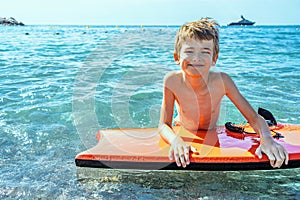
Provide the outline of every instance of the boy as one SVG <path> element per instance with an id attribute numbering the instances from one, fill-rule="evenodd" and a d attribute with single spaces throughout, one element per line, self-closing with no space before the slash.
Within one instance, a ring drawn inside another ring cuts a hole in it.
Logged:
<path id="1" fill-rule="evenodd" d="M 285 160 L 286 166 L 288 163 L 288 153 L 285 148 L 273 140 L 269 129 L 264 119 L 258 115 L 247 101 L 240 93 L 232 80 L 226 73 L 210 71 L 211 66 L 215 66 L 218 58 L 219 46 L 218 24 L 214 21 L 207 18 L 203 18 L 197 21 L 184 24 L 179 30 L 176 36 L 174 57 L 175 63 L 181 66 L 181 71 L 168 73 L 164 80 L 164 86 L 163 97 L 159 127 L 160 135 L 171 145 L 169 153 L 170 160 L 175 159 L 177 165 L 184 167 L 190 163 L 189 158 L 189 151 L 196 152 L 196 149 L 185 143 L 181 137 L 177 135 L 172 128 L 172 124 L 174 105 L 175 102 L 179 117 L 178 122 L 182 127 L 191 132 L 199 130 L 208 130 L 215 129 L 219 114 L 221 99 L 226 95 L 235 105 L 251 125 L 256 132 L 260 137 L 260 144 L 255 153 L 260 159 L 263 152 L 267 155 L 273 168 L 281 166 Z"/>

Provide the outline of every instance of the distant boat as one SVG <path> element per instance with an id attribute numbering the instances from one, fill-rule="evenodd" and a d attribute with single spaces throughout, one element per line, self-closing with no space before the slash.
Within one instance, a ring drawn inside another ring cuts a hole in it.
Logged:
<path id="1" fill-rule="evenodd" d="M 242 20 L 241 20 L 237 22 L 232 22 L 229 24 L 227 25 L 230 26 L 250 26 L 256 23 L 252 21 L 250 21 L 248 20 L 243 17 L 243 15 L 241 15 Z"/>

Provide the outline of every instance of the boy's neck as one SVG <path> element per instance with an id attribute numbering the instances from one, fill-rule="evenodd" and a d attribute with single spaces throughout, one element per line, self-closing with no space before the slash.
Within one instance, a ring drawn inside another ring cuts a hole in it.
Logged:
<path id="1" fill-rule="evenodd" d="M 208 75 L 206 76 L 193 77 L 189 76 L 184 73 L 184 78 L 187 84 L 195 90 L 200 91 L 204 91 L 204 90 L 206 91 L 208 87 Z"/>

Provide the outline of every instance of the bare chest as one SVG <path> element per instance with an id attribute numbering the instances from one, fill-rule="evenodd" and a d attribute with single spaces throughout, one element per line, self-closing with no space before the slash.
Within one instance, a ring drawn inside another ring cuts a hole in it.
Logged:
<path id="1" fill-rule="evenodd" d="M 177 107 L 182 123 L 186 126 L 190 127 L 191 129 L 202 128 L 208 128 L 215 124 L 218 118 L 220 107 L 220 103 L 224 94 L 221 92 L 216 91 L 211 88 L 205 92 L 199 93 L 190 90 L 186 90 L 179 93 L 176 97 Z"/>
<path id="2" fill-rule="evenodd" d="M 210 112 L 210 113 L 214 112 L 214 109 L 219 105 L 222 98 L 222 96 L 221 95 L 217 95 L 212 92 L 207 92 L 206 94 L 202 95 L 198 95 L 194 93 L 190 92 L 177 97 L 177 102 L 181 109 L 181 112 L 186 113 L 196 113 L 200 112 L 205 113 Z"/>

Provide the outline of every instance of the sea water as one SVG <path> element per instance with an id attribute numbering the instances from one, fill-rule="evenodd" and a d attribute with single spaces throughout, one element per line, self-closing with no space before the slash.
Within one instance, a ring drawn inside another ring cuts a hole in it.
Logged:
<path id="1" fill-rule="evenodd" d="M 162 94 L 163 77 L 170 71 L 180 70 L 173 60 L 174 39 L 178 26 L 118 26 L 34 26 L 20 27 L 0 27 L 0 195 L 1 199 L 163 199 L 269 199 L 277 198 L 288 199 L 300 199 L 300 182 L 299 169 L 267 171 L 211 172 L 190 172 L 174 171 L 170 172 L 111 170 L 91 169 L 87 171 L 77 170 L 73 159 L 77 154 L 96 144 L 95 134 L 98 129 L 124 127 L 157 127 Z M 212 70 L 222 71 L 229 74 L 243 94 L 254 108 L 262 107 L 270 110 L 279 122 L 285 123 L 300 124 L 300 35 L 299 26 L 255 26 L 251 27 L 220 27 L 220 55 L 216 66 Z M 247 122 L 230 101 L 225 98 L 222 103 L 219 125 L 223 124 L 227 121 L 242 123 Z"/>

